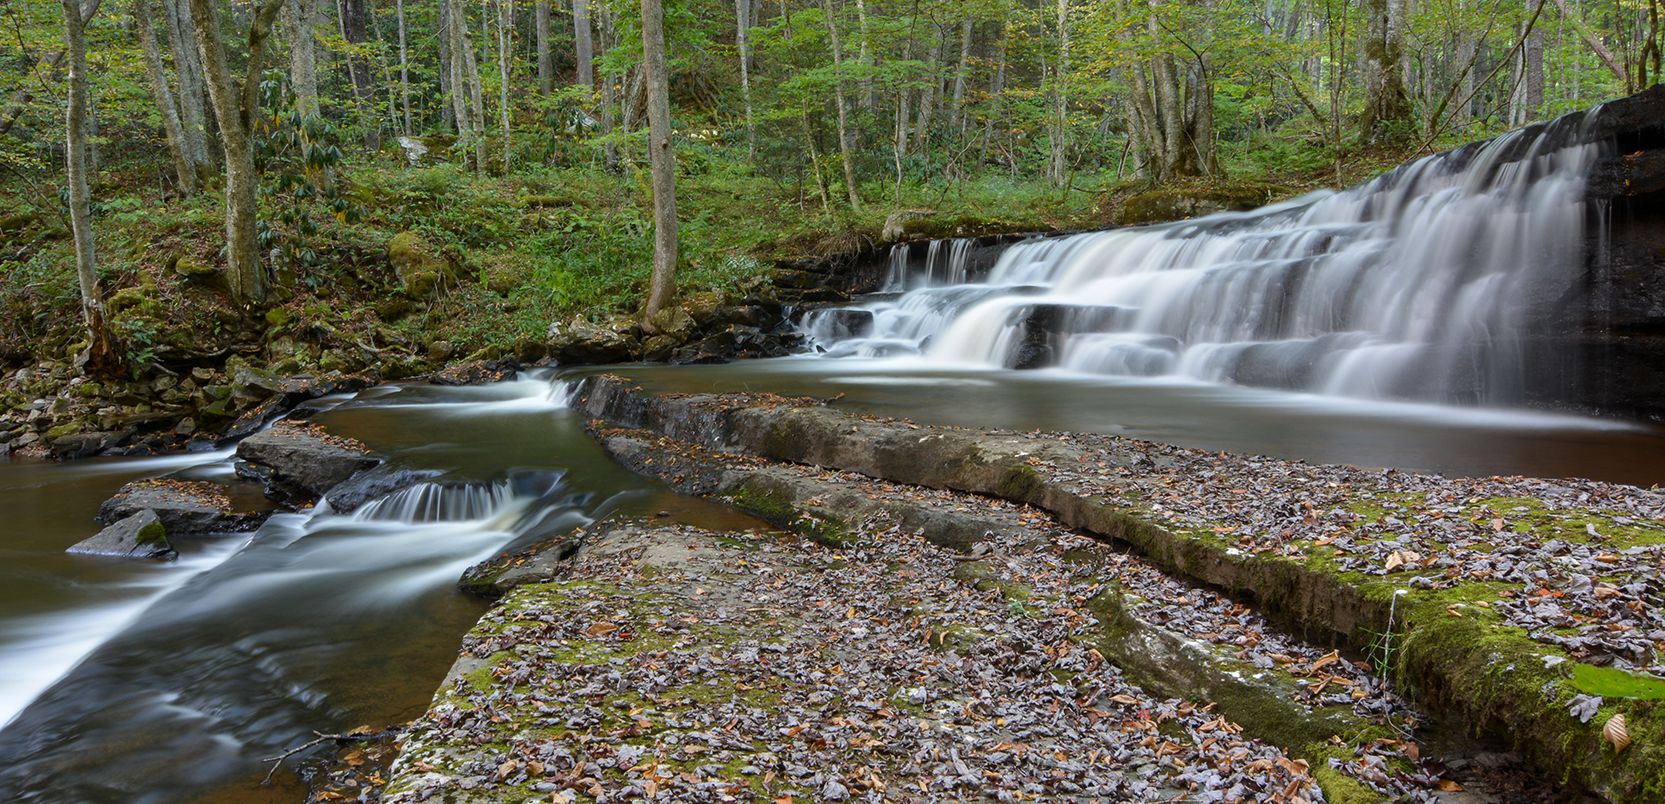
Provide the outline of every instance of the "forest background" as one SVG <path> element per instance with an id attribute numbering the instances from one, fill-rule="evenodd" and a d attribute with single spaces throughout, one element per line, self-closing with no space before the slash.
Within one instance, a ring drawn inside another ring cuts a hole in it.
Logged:
<path id="1" fill-rule="evenodd" d="M 664 0 L 235 0 L 0 0 L 0 357 L 0 365 L 88 359 L 90 317 L 108 334 L 112 370 L 139 379 L 259 344 L 259 358 L 278 373 L 346 369 L 380 354 L 415 368 L 454 359 L 503 355 L 547 337 L 553 322 L 609 322 L 640 315 L 651 269 L 654 231 L 642 10 L 662 12 L 679 202 L 679 299 L 726 298 L 752 292 L 782 260 L 849 253 L 901 235 L 1089 228 L 1256 204 L 1359 181 L 1407 159 L 1572 111 L 1653 84 L 1660 68 L 1658 0 L 1047 0 Z"/>

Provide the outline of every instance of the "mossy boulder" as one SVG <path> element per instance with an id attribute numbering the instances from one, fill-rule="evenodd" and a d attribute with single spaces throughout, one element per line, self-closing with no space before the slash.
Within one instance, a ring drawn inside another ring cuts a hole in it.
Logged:
<path id="1" fill-rule="evenodd" d="M 406 230 L 391 238 L 387 246 L 387 256 L 404 289 L 405 294 L 413 298 L 422 298 L 432 295 L 445 281 L 457 279 L 455 269 L 442 253 L 418 233 Z"/>
<path id="2" fill-rule="evenodd" d="M 226 286 L 225 276 L 219 269 L 187 254 L 179 257 L 173 262 L 172 269 L 177 275 L 186 280 L 204 286 L 222 288 Z"/>
<path id="3" fill-rule="evenodd" d="M 145 509 L 132 514 L 106 527 L 96 535 L 72 546 L 66 552 L 77 554 L 132 558 L 150 558 L 170 560 L 178 556 L 168 539 L 166 529 L 155 511 Z"/>
<path id="4" fill-rule="evenodd" d="M 1155 188 L 1131 195 L 1121 200 L 1115 207 L 1113 222 L 1119 225 L 1141 225 L 1187 219 L 1227 211 L 1245 211 L 1263 206 L 1279 193 L 1273 187 L 1256 184 L 1173 186 Z"/>

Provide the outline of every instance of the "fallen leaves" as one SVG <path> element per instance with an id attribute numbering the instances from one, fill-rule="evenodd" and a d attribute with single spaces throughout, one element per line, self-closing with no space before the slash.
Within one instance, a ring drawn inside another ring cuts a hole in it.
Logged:
<path id="1" fill-rule="evenodd" d="M 1631 744 L 1632 740 L 1626 724 L 1625 718 L 1622 713 L 1615 713 L 1605 724 L 1602 731 L 1603 736 L 1614 749 L 1616 753 L 1623 753 Z"/>

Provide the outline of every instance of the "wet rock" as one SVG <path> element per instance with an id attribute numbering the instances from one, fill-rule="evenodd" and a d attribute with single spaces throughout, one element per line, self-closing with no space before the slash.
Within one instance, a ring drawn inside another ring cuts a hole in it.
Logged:
<path id="1" fill-rule="evenodd" d="M 110 524 L 94 536 L 82 541 L 67 549 L 67 553 L 127 558 L 172 559 L 178 556 L 168 540 L 166 530 L 155 510 L 144 509 Z"/>
<path id="2" fill-rule="evenodd" d="M 248 465 L 239 471 L 265 482 L 268 496 L 277 501 L 293 505 L 308 505 L 361 471 L 375 466 L 381 461 L 359 442 L 330 435 L 320 427 L 280 421 L 271 428 L 243 440 L 237 447 L 237 457 Z"/>
<path id="3" fill-rule="evenodd" d="M 224 487 L 211 482 L 157 479 L 140 481 L 127 484 L 101 506 L 96 518 L 102 524 L 113 524 L 144 511 L 151 511 L 158 517 L 167 534 L 176 537 L 252 531 L 265 520 L 269 512 L 245 512 L 236 510 Z"/>

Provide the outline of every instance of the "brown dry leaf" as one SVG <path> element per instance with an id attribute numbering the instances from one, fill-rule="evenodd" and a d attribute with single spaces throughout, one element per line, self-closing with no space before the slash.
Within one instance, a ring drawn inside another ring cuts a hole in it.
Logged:
<path id="1" fill-rule="evenodd" d="M 605 621 L 601 621 L 593 624 L 585 629 L 585 635 L 594 637 L 608 634 L 618 630 L 619 626 L 613 623 Z"/>
<path id="2" fill-rule="evenodd" d="M 1616 753 L 1622 753 L 1631 743 L 1631 739 L 1623 713 L 1612 715 L 1603 728 L 1603 735 L 1614 748 Z"/>
<path id="3" fill-rule="evenodd" d="M 1457 781 L 1446 779 L 1438 781 L 1437 788 L 1443 792 L 1461 792 L 1464 788 Z"/>
<path id="4" fill-rule="evenodd" d="M 1340 659 L 1338 651 L 1333 651 L 1314 661 L 1309 670 L 1315 672 L 1336 662 Z"/>

